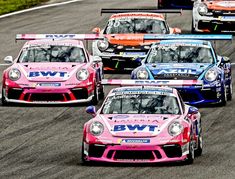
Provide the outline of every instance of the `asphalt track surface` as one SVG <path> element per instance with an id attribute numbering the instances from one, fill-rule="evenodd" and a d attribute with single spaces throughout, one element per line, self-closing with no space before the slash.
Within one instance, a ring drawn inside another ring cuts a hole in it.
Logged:
<path id="1" fill-rule="evenodd" d="M 0 178 L 80 178 L 191 178 L 224 178 L 229 179 L 235 178 L 235 109 L 235 98 L 232 102 L 228 102 L 227 107 L 210 107 L 200 108 L 203 117 L 204 143 L 204 148 L 203 155 L 195 160 L 194 164 L 189 166 L 183 166 L 176 164 L 140 165 L 112 165 L 112 164 L 93 166 L 85 166 L 81 165 L 81 147 L 83 124 L 90 119 L 89 115 L 85 113 L 85 106 L 43 106 L 39 107 L 31 106 L 22 106 L 4 107 L 0 106 Z M 156 4 L 154 0 L 143 1 L 139 0 L 85 0 L 85 1 L 52 8 L 44 9 L 6 18 L 0 20 L 0 63 L 6 55 L 11 55 L 16 56 L 23 42 L 15 43 L 14 38 L 16 33 L 90 33 L 92 28 L 96 26 L 104 27 L 109 15 L 100 16 L 100 8 L 107 8 L 131 8 L 152 7 Z M 184 12 L 184 16 L 172 15 L 168 15 L 168 21 L 171 26 L 182 28 L 183 32 L 188 33 L 191 25 L 191 12 Z M 221 54 L 229 56 L 234 63 L 235 56 L 234 49 L 235 43 L 229 42 L 219 42 L 217 45 L 218 50 Z M 130 75 L 105 75 L 106 78 L 126 78 Z M 5 67 L 0 67 L 0 75 Z M 111 88 L 107 87 L 106 93 Z"/>

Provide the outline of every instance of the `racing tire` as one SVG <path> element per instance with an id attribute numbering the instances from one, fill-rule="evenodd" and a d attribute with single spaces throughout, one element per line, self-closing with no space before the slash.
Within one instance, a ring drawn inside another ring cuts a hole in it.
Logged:
<path id="1" fill-rule="evenodd" d="M 202 155 L 203 147 L 203 141 L 202 132 L 202 128 L 199 134 L 198 139 L 197 149 L 195 151 L 195 156 L 201 156 Z"/>
<path id="2" fill-rule="evenodd" d="M 84 143 L 82 140 L 82 144 L 81 157 L 82 165 L 86 166 L 90 164 L 90 162 L 86 160 L 85 161 L 84 148 Z"/>
<path id="3" fill-rule="evenodd" d="M 187 158 L 183 163 L 184 165 L 188 165 L 193 164 L 195 156 L 194 146 L 193 141 L 191 136 L 191 139 L 189 143 L 189 154 L 187 154 Z"/>
<path id="4" fill-rule="evenodd" d="M 1 98 L 2 106 L 7 106 L 8 104 L 8 103 L 5 98 L 3 91 L 3 88 L 2 90 L 2 97 Z"/>
<path id="5" fill-rule="evenodd" d="M 99 99 L 104 99 L 105 95 L 104 90 L 104 88 L 102 84 L 99 90 Z"/>
<path id="6" fill-rule="evenodd" d="M 97 105 L 99 101 L 99 91 L 96 84 L 95 83 L 94 94 L 94 95 L 91 101 L 91 105 Z"/>
<path id="7" fill-rule="evenodd" d="M 225 84 L 224 84 L 222 89 L 223 93 L 221 97 L 220 107 L 221 106 L 226 106 L 227 100 L 227 92 Z"/>
<path id="8" fill-rule="evenodd" d="M 232 99 L 232 91 L 233 89 L 231 81 L 227 91 L 227 101 L 231 101 Z"/>
<path id="9" fill-rule="evenodd" d="M 194 20 L 192 19 L 191 29 L 191 33 L 194 34 L 196 33 L 194 26 L 194 22 L 193 24 Z"/>

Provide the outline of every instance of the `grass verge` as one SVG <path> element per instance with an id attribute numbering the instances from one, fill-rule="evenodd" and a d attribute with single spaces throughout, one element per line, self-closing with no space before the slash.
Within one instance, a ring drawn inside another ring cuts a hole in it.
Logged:
<path id="1" fill-rule="evenodd" d="M 43 2 L 49 1 L 47 0 L 0 0 L 0 15 L 12 12 L 19 10 L 21 10 L 29 8 L 37 5 Z"/>

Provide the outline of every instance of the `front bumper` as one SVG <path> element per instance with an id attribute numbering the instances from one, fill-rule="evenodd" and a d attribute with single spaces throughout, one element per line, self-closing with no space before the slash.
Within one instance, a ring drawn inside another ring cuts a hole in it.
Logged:
<path id="1" fill-rule="evenodd" d="M 183 99 L 184 102 L 190 105 L 197 105 L 208 104 L 219 103 L 221 102 L 222 92 L 223 92 L 220 85 L 216 85 L 218 86 L 209 86 L 195 87 L 191 86 L 185 87 L 176 87 L 180 94 Z"/>
<path id="2" fill-rule="evenodd" d="M 83 103 L 90 102 L 94 96 L 94 92 L 92 91 L 88 91 L 88 89 L 86 88 L 72 88 L 60 89 L 62 88 L 57 89 L 43 88 L 45 89 L 24 88 L 15 88 L 7 87 L 7 89 L 3 87 L 3 94 L 5 98 L 6 102 L 11 103 L 35 104 L 66 104 Z"/>
<path id="3" fill-rule="evenodd" d="M 235 32 L 235 16 L 220 16 L 216 17 L 212 16 L 202 16 L 197 13 L 194 15 L 193 20 L 194 20 L 193 24 L 196 32 Z"/>
<path id="4" fill-rule="evenodd" d="M 90 145 L 84 142 L 84 152 L 83 156 L 85 156 L 84 160 L 89 161 L 105 162 L 122 163 L 154 163 L 165 162 L 184 161 L 187 157 L 188 152 L 189 154 L 188 145 L 188 144 L 181 146 L 179 144 L 159 145 L 119 145 L 111 144 L 113 145 L 106 144 L 108 145 L 92 144 Z"/>

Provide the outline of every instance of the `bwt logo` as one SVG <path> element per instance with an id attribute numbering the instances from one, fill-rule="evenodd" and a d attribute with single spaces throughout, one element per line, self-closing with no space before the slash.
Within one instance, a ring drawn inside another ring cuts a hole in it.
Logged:
<path id="1" fill-rule="evenodd" d="M 75 34 L 48 34 L 47 33 L 46 38 L 74 38 L 75 36 Z"/>
<path id="2" fill-rule="evenodd" d="M 159 127 L 156 125 L 115 125 L 113 131 L 114 129 L 114 132 L 129 131 L 148 131 L 152 132 L 156 130 L 154 129 Z"/>
<path id="3" fill-rule="evenodd" d="M 31 73 L 30 71 L 28 77 L 66 77 L 64 76 L 68 73 L 66 72 L 64 72 L 50 71 L 32 71 Z"/>
<path id="4" fill-rule="evenodd" d="M 175 73 L 178 74 L 176 73 L 181 74 L 197 74 L 197 70 L 195 69 L 163 69 L 165 70 L 161 70 L 157 73 L 160 74 L 170 74 Z"/>
<path id="5" fill-rule="evenodd" d="M 167 84 L 170 82 L 168 81 L 163 81 L 149 80 L 139 80 L 134 82 L 137 84 L 146 84 L 144 85 L 151 84 Z"/>

